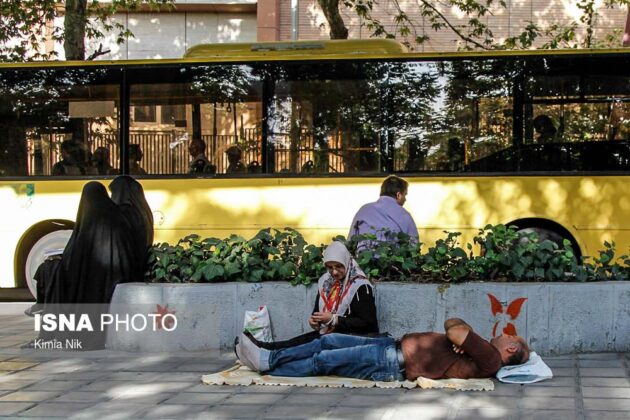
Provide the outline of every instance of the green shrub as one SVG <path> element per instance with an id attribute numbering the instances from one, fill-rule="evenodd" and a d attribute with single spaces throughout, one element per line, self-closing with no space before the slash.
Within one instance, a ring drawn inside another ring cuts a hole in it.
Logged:
<path id="1" fill-rule="evenodd" d="M 358 235 L 347 241 L 342 235 L 332 239 L 344 242 L 360 266 L 371 279 L 378 281 L 408 281 L 429 283 L 475 281 L 581 281 L 628 280 L 630 276 L 630 257 L 623 255 L 616 257 L 615 244 L 606 242 L 597 257 L 583 257 L 578 263 L 568 240 L 561 247 L 549 240 L 540 241 L 535 233 L 517 232 L 516 228 L 502 225 L 488 225 L 479 231 L 474 240 L 463 247 L 458 242 L 460 232 L 445 232 L 445 238 L 438 240 L 423 253 L 422 245 L 403 233 L 389 236 L 388 241 L 378 241 L 375 234 Z M 232 235 L 225 239 L 209 238 L 201 240 L 198 235 L 185 236 L 174 245 L 162 243 L 150 248 L 147 277 L 151 282 L 213 282 L 240 281 L 257 282 L 275 280 L 307 285 L 316 281 L 324 273 L 323 254 L 324 245 L 308 244 L 300 233 L 290 227 L 280 230 L 268 228 L 262 230 L 249 240 L 237 235 Z"/>

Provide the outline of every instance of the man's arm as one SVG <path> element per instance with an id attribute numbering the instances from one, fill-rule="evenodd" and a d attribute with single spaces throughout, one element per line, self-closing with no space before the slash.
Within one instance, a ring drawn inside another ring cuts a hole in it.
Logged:
<path id="1" fill-rule="evenodd" d="M 445 321 L 444 326 L 445 332 L 448 339 L 459 348 L 463 344 L 468 334 L 472 329 L 466 322 L 459 318 L 450 318 Z"/>

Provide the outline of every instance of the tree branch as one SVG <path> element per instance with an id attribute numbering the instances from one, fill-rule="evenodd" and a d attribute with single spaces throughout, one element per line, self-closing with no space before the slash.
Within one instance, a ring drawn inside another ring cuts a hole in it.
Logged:
<path id="1" fill-rule="evenodd" d="M 104 50 L 103 49 L 103 44 L 101 43 L 96 51 L 95 51 L 86 58 L 86 61 L 91 61 L 95 59 L 100 56 L 110 53 L 111 51 L 110 49 Z"/>
<path id="2" fill-rule="evenodd" d="M 427 9 L 429 9 L 443 21 L 458 37 L 467 42 L 469 42 L 481 49 L 489 50 L 490 48 L 482 44 L 470 37 L 464 34 L 452 24 L 450 22 L 444 15 L 431 4 L 425 0 L 420 0 L 422 4 L 424 4 Z"/>

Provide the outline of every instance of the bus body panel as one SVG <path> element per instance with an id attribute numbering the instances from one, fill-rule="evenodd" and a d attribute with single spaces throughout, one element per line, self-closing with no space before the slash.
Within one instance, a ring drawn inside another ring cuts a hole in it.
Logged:
<path id="1" fill-rule="evenodd" d="M 522 218 L 539 218 L 553 221 L 565 227 L 576 239 L 584 255 L 594 255 L 603 248 L 603 242 L 614 240 L 620 253 L 626 253 L 630 244 L 630 224 L 626 216 L 630 208 L 630 199 L 623 193 L 630 189 L 628 177 L 614 176 L 507 177 L 407 177 L 410 185 L 405 207 L 414 217 L 425 250 L 447 231 L 462 232 L 461 243 L 472 242 L 473 237 L 487 224 L 507 223 Z M 191 233 L 206 237 L 226 238 L 233 233 L 250 239 L 259 229 L 292 227 L 302 233 L 310 243 L 328 243 L 334 235 L 347 235 L 353 216 L 361 206 L 378 198 L 382 178 L 340 177 L 336 178 L 176 179 L 141 179 L 147 199 L 155 215 L 155 241 L 173 243 Z M 41 221 L 55 219 L 75 220 L 81 190 L 86 181 L 60 181 L 0 182 L 0 200 L 9 204 L 0 222 L 3 247 L 11 247 L 31 227 Z M 0 256 L 0 287 L 13 287 L 15 249 L 4 249 Z M 32 184 L 33 192 L 30 196 L 19 192 L 25 190 L 23 184 Z M 111 180 L 99 180 L 107 186 Z"/>

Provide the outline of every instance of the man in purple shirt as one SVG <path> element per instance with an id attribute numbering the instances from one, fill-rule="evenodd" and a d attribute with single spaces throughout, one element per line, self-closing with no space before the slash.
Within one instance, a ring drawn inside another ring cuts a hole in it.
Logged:
<path id="1" fill-rule="evenodd" d="M 418 230 L 412 217 L 408 211 L 403 208 L 406 199 L 408 187 L 408 182 L 398 176 L 392 175 L 386 178 L 381 186 L 380 198 L 375 202 L 370 203 L 363 205 L 355 215 L 348 235 L 348 239 L 355 235 L 370 233 L 375 234 L 379 241 L 389 240 L 391 236 L 401 232 L 410 236 L 413 240 L 418 241 L 419 237 Z"/>

